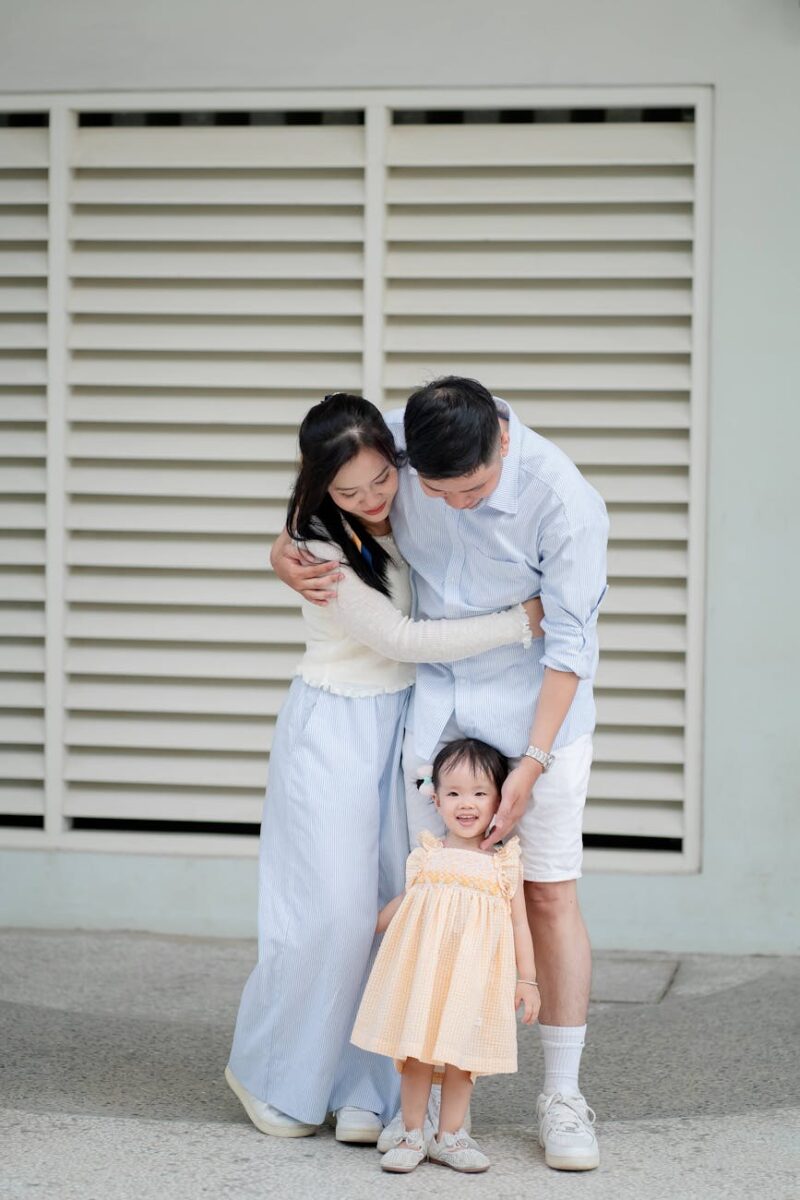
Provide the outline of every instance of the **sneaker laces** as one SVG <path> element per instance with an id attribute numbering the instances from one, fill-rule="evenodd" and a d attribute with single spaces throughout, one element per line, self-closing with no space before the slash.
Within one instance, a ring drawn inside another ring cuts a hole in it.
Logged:
<path id="1" fill-rule="evenodd" d="M 548 1119 L 552 1126 L 557 1132 L 570 1133 L 580 1132 L 586 1125 L 593 1126 L 596 1119 L 596 1114 L 585 1102 L 582 1097 L 566 1097 L 559 1093 L 554 1093 L 547 1099 L 541 1119 Z"/>

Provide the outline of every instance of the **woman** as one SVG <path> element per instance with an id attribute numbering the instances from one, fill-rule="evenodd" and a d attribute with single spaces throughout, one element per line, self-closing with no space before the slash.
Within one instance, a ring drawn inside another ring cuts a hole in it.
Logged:
<path id="1" fill-rule="evenodd" d="M 398 1107 L 399 1083 L 391 1061 L 355 1047 L 348 1041 L 372 955 L 378 910 L 402 890 L 408 849 L 400 761 L 405 712 L 417 661 L 452 661 L 517 641 L 528 643 L 540 616 L 539 601 L 488 616 L 449 621 L 411 621 L 409 572 L 391 538 L 390 508 L 397 489 L 400 456 L 379 411 L 364 398 L 338 393 L 311 408 L 300 428 L 301 465 L 288 508 L 287 531 L 318 557 L 342 563 L 336 598 L 323 608 L 303 601 L 307 648 L 276 724 L 261 833 L 259 895 L 259 960 L 243 991 L 226 1079 L 261 1132 L 292 1137 L 311 1135 L 330 1111 L 335 1114 L 338 1141 L 374 1142 Z"/>

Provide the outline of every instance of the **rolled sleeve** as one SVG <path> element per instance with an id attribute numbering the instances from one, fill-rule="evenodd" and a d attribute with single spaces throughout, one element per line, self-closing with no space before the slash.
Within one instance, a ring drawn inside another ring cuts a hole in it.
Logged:
<path id="1" fill-rule="evenodd" d="M 541 597 L 544 610 L 544 651 L 540 662 L 556 670 L 573 673 L 581 679 L 591 678 L 596 668 L 598 654 L 597 621 L 600 606 L 607 590 L 606 573 L 608 519 L 602 500 L 593 492 L 596 501 L 576 519 L 563 508 L 555 512 L 543 527 L 539 550 L 542 578 Z"/>

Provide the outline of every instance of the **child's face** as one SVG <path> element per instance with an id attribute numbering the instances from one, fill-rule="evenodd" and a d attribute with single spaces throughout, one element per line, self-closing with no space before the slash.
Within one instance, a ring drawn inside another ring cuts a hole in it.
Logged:
<path id="1" fill-rule="evenodd" d="M 500 795 L 491 777 L 480 770 L 476 774 L 467 762 L 456 764 L 442 771 L 434 798 L 435 803 L 448 830 L 459 838 L 473 839 L 484 834 L 491 823 L 500 802 Z"/>

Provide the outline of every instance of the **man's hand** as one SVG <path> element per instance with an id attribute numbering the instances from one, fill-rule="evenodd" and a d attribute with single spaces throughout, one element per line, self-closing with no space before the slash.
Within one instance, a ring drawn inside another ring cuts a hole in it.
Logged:
<path id="1" fill-rule="evenodd" d="M 530 800 L 533 788 L 542 771 L 542 765 L 530 758 L 523 757 L 517 767 L 510 772 L 502 788 L 500 805 L 495 816 L 491 833 L 481 844 L 480 849 L 488 849 L 507 836 L 509 832 L 522 817 Z"/>
<path id="2" fill-rule="evenodd" d="M 309 601 L 319 606 L 325 606 L 329 600 L 336 597 L 335 585 L 342 577 L 338 563 L 318 560 L 302 548 L 293 543 L 284 530 L 274 544 L 270 556 L 270 562 L 278 578 Z"/>

